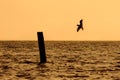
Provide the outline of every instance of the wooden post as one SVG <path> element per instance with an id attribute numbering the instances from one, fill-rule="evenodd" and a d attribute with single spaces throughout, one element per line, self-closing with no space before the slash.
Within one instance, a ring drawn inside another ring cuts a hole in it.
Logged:
<path id="1" fill-rule="evenodd" d="M 38 43 L 40 56 L 40 63 L 45 63 L 46 61 L 46 55 L 45 48 L 44 39 L 43 32 L 37 32 L 38 38 Z"/>

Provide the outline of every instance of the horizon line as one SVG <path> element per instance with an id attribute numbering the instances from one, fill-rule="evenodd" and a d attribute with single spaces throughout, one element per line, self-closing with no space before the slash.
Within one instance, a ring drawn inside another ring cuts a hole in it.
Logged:
<path id="1" fill-rule="evenodd" d="M 120 41 L 120 40 L 43 40 L 46 41 Z M 0 40 L 1 41 L 39 41 L 37 40 Z"/>

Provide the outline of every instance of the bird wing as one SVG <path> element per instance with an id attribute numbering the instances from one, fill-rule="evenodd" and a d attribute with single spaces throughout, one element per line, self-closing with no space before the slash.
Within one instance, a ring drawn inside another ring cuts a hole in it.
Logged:
<path id="1" fill-rule="evenodd" d="M 82 28 L 81 26 L 82 30 L 84 30 L 83 25 Z"/>
<path id="2" fill-rule="evenodd" d="M 78 32 L 80 28 L 80 26 L 78 26 L 77 31 Z"/>

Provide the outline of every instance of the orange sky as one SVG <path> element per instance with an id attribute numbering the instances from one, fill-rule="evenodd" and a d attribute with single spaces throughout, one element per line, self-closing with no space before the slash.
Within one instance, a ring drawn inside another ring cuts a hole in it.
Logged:
<path id="1" fill-rule="evenodd" d="M 72 0 L 71 1 L 65 0 L 0 0 L 0 40 L 37 40 L 37 31 L 43 31 L 44 33 L 45 40 L 120 40 L 120 21 L 120 0 Z M 83 19 L 84 32 L 80 30 L 79 32 L 76 31 L 77 27 L 76 25 L 78 24 L 80 19 Z"/>

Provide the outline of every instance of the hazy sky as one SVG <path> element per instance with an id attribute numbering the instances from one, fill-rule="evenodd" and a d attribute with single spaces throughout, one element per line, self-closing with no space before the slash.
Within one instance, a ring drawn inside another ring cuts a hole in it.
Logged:
<path id="1" fill-rule="evenodd" d="M 0 0 L 0 40 L 37 40 L 37 31 L 43 31 L 45 40 L 120 40 L 120 0 Z M 84 31 L 80 30 L 79 32 L 76 31 L 77 27 L 76 25 L 79 24 L 79 19 L 83 19 L 83 21 Z"/>

